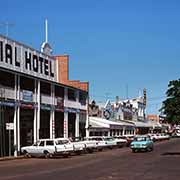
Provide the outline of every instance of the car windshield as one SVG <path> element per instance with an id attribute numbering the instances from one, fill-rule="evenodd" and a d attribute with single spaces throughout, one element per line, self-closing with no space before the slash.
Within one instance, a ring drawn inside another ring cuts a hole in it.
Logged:
<path id="1" fill-rule="evenodd" d="M 136 137 L 135 136 L 134 141 L 147 141 L 148 139 L 148 137 Z"/>
<path id="2" fill-rule="evenodd" d="M 70 142 L 67 140 L 57 140 L 56 143 L 56 145 L 68 144 Z"/>

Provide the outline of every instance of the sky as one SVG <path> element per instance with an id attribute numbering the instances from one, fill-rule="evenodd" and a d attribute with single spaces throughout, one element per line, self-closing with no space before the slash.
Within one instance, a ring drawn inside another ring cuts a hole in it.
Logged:
<path id="1" fill-rule="evenodd" d="M 1 1 L 0 10 L 0 23 L 9 22 L 9 27 L 8 36 L 13 39 L 39 50 L 42 43 L 45 39 L 45 18 L 48 18 L 49 34 L 49 42 L 53 49 L 53 55 L 59 55 L 68 54 L 70 57 L 70 79 L 78 79 L 82 81 L 89 81 L 90 85 L 90 97 L 98 102 L 104 102 L 109 98 L 112 102 L 118 95 L 120 99 L 133 98 L 138 96 L 140 91 L 141 93 L 145 87 L 147 90 L 147 107 L 146 114 L 158 113 L 161 106 L 161 102 L 165 99 L 167 87 L 170 80 L 179 79 L 180 69 L 180 0 L 127 0 L 74 0 L 31 0 L 27 1 L 21 0 L 7 0 Z M 0 34 L 6 34 L 6 28 L 0 25 Z"/>

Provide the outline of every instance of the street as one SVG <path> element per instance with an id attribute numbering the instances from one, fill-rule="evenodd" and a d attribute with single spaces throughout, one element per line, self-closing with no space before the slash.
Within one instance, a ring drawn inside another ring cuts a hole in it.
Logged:
<path id="1" fill-rule="evenodd" d="M 120 149 L 106 150 L 102 152 L 96 152 L 92 154 L 84 154 L 80 156 L 74 156 L 67 158 L 59 158 L 47 159 L 39 158 L 25 159 L 6 161 L 0 161 L 0 180 L 29 180 L 33 179 L 44 180 L 54 180 L 58 179 L 65 180 L 142 180 L 170 180 L 168 179 L 176 180 L 180 180 L 180 173 L 179 169 L 180 165 L 180 139 L 172 139 L 169 141 L 164 141 L 156 143 L 155 142 L 154 151 L 146 153 L 144 152 L 132 153 L 130 149 L 125 147 Z"/>

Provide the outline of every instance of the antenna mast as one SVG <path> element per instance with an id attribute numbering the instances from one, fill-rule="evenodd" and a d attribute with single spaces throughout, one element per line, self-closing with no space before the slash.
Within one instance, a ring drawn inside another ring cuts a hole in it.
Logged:
<path id="1" fill-rule="evenodd" d="M 47 44 L 48 40 L 48 20 L 46 18 L 45 23 L 45 41 Z"/>

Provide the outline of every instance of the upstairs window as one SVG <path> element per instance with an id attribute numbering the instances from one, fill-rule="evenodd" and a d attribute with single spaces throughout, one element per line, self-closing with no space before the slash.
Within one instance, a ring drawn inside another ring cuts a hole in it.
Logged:
<path id="1" fill-rule="evenodd" d="M 80 92 L 79 95 L 79 101 L 82 105 L 86 105 L 87 94 L 82 92 Z"/>
<path id="2" fill-rule="evenodd" d="M 76 101 L 76 94 L 75 90 L 69 89 L 68 90 L 68 99 L 74 101 Z"/>

